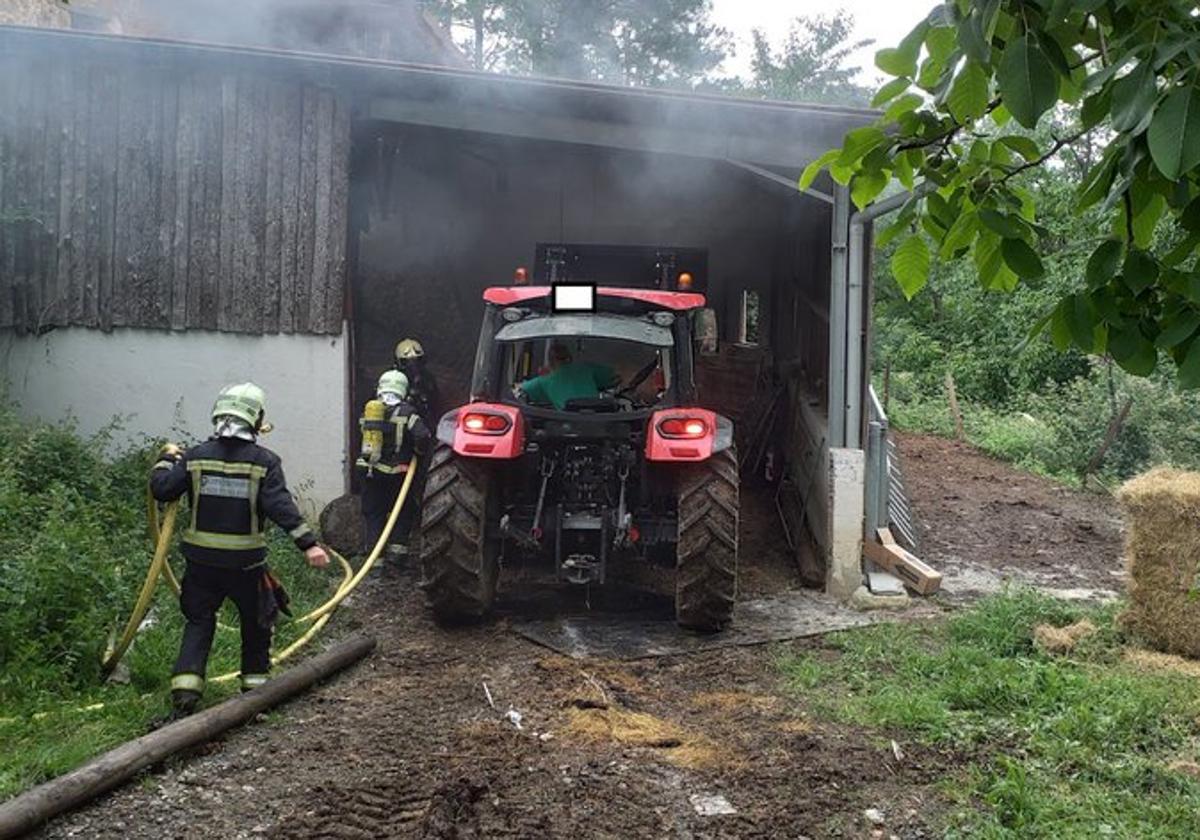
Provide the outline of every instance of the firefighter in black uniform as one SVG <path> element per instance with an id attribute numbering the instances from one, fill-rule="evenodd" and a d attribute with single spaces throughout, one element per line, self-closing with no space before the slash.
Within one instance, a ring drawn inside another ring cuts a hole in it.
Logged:
<path id="1" fill-rule="evenodd" d="M 188 495 L 191 516 L 181 538 L 182 552 L 187 560 L 180 601 L 186 624 L 171 683 L 175 718 L 195 710 L 204 687 L 206 666 L 215 631 L 217 612 L 226 598 L 234 601 L 241 621 L 241 683 L 244 691 L 265 683 L 269 672 L 272 628 L 280 606 L 286 609 L 286 597 L 267 569 L 264 527 L 268 518 L 288 532 L 311 566 L 322 567 L 330 561 L 300 513 L 287 488 L 279 457 L 255 442 L 264 420 L 264 393 L 249 382 L 223 389 L 211 411 L 215 434 L 208 440 L 184 452 L 173 446 L 166 447 L 151 474 L 153 496 L 164 503 Z"/>
<path id="2" fill-rule="evenodd" d="M 415 454 L 423 461 L 428 451 L 431 438 L 430 430 L 416 407 L 409 399 L 409 384 L 406 375 L 396 370 L 383 372 L 378 383 L 376 399 L 367 402 L 361 422 L 363 435 L 362 453 L 355 466 L 365 472 L 362 501 L 364 552 L 370 553 L 382 533 Z M 392 560 L 398 560 L 408 554 L 408 542 L 419 506 L 415 479 L 388 540 L 387 553 Z"/>
<path id="3" fill-rule="evenodd" d="M 426 366 L 424 349 L 421 343 L 413 338 L 404 338 L 397 343 L 394 352 L 396 368 L 407 377 L 409 387 L 407 400 L 414 406 L 428 430 L 436 430 L 443 409 L 436 381 Z M 410 491 L 411 503 L 407 502 L 404 514 L 411 523 L 419 521 L 429 467 L 428 458 L 423 458 L 420 463 Z"/>
<path id="4" fill-rule="evenodd" d="M 420 342 L 412 338 L 406 338 L 398 342 L 395 348 L 396 369 L 405 374 L 408 382 L 408 400 L 416 409 L 428 427 L 433 428 L 440 418 L 441 405 L 436 381 L 426 368 L 423 347 Z"/>

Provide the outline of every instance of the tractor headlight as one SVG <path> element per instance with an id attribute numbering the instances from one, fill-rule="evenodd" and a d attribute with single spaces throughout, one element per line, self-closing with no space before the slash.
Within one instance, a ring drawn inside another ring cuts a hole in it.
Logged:
<path id="1" fill-rule="evenodd" d="M 507 323 L 513 323 L 521 320 L 525 315 L 524 310 L 516 307 L 509 307 L 501 310 L 501 318 Z"/>
<path id="2" fill-rule="evenodd" d="M 673 313 L 664 311 L 659 311 L 652 314 L 653 323 L 661 327 L 669 327 L 675 322 L 675 316 Z"/>

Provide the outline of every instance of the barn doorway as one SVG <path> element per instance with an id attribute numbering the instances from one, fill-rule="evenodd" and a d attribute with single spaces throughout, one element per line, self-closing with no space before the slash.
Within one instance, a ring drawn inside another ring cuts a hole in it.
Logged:
<path id="1" fill-rule="evenodd" d="M 441 411 L 466 402 L 486 286 L 510 284 L 515 268 L 525 267 L 536 281 L 547 268 L 547 243 L 571 243 L 580 248 L 642 250 L 649 261 L 664 244 L 693 257 L 702 253 L 701 283 L 718 320 L 717 350 L 698 359 L 697 377 L 706 405 L 735 419 L 743 466 L 743 589 L 752 593 L 800 585 L 800 555 L 813 565 L 801 517 L 781 520 L 779 490 L 795 422 L 788 407 L 796 380 L 822 368 L 827 359 L 828 323 L 808 316 L 801 288 L 806 282 L 828 291 L 828 248 L 805 246 L 827 240 L 830 218 L 824 205 L 799 206 L 795 197 L 764 187 L 755 176 L 717 161 L 380 122 L 362 122 L 355 128 L 350 200 L 349 294 L 353 343 L 351 412 L 355 420 L 381 372 L 391 366 L 393 347 L 402 336 L 420 339 L 442 397 Z M 816 374 L 813 404 L 821 411 L 823 376 Z M 793 387 L 779 379 L 785 362 Z"/>

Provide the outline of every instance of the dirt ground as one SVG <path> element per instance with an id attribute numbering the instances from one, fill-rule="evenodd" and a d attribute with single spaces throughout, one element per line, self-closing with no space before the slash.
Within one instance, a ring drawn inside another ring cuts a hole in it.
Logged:
<path id="1" fill-rule="evenodd" d="M 42 838 L 486 838 L 931 837 L 941 801 L 936 782 L 964 759 L 906 743 L 898 759 L 887 734 L 812 722 L 802 699 L 782 686 L 773 660 L 788 647 L 820 646 L 819 640 L 703 651 L 691 655 L 626 661 L 568 659 L 520 638 L 508 628 L 522 606 L 509 601 L 495 622 L 447 632 L 430 621 L 412 571 L 389 572 L 354 597 L 353 609 L 339 618 L 340 633 L 362 630 L 378 637 L 380 647 L 371 659 L 264 718 L 46 828 Z M 907 436 L 902 443 L 926 560 L 955 571 L 949 581 L 1020 575 L 1065 588 L 1109 582 L 1120 550 L 1112 506 L 1014 472 L 955 444 Z M 742 536 L 746 595 L 768 594 L 797 585 L 791 554 L 779 545 L 770 497 L 747 494 Z"/>
<path id="2" fill-rule="evenodd" d="M 1007 581 L 1032 585 L 1067 598 L 1104 598 L 1123 589 L 1122 528 L 1117 502 L 1105 495 L 1079 492 L 988 457 L 966 444 L 930 436 L 900 435 L 898 440 L 905 482 L 914 506 L 918 531 L 918 556 L 944 573 L 947 596 L 968 598 L 999 589 Z"/>
<path id="3" fill-rule="evenodd" d="M 569 660 L 508 633 L 504 618 L 487 626 L 447 632 L 433 628 L 409 573 L 386 577 L 364 594 L 357 607 L 363 626 L 379 638 L 379 650 L 369 661 L 256 724 L 49 827 L 42 837 L 121 838 L 215 837 L 342 838 L 418 837 L 422 838 L 869 837 L 864 809 L 879 808 L 887 817 L 889 830 L 905 837 L 930 836 L 920 816 L 945 759 L 912 747 L 899 763 L 887 742 L 855 731 L 810 723 L 800 702 L 783 698 L 772 660 L 776 648 L 758 646 L 631 662 Z M 696 806 L 701 796 L 722 796 L 737 814 L 701 817 Z"/>

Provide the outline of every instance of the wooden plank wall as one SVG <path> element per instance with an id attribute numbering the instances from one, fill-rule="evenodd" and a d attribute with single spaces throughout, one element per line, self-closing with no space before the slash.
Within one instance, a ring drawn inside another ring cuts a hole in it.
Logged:
<path id="1" fill-rule="evenodd" d="M 331 90 L 288 80 L 225 72 L 220 67 L 162 68 L 0 56 L 0 327 L 31 333 L 58 326 L 217 330 L 244 333 L 340 333 L 343 321 L 350 129 L 349 103 Z"/>

